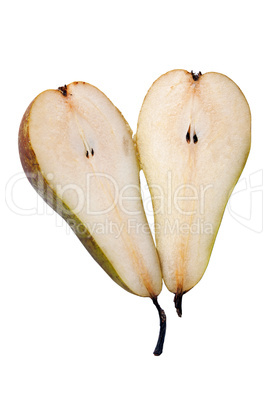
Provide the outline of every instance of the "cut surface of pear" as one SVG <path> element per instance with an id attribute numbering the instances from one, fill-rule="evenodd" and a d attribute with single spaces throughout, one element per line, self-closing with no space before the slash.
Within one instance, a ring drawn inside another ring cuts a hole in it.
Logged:
<path id="1" fill-rule="evenodd" d="M 245 165 L 250 149 L 250 141 L 251 119 L 249 106 L 243 94 L 236 84 L 224 75 L 217 73 L 195 74 L 182 70 L 174 70 L 165 74 L 155 81 L 146 96 L 139 115 L 136 137 L 136 142 L 141 164 L 151 193 L 154 211 L 156 244 L 160 258 L 164 280 L 168 289 L 174 293 L 179 316 L 181 313 L 181 296 L 198 283 L 205 272 L 228 199 Z"/>
<path id="2" fill-rule="evenodd" d="M 158 257 L 146 219 L 141 200 L 139 177 L 139 168 L 130 128 L 119 111 L 104 94 L 95 87 L 83 82 L 75 82 L 58 90 L 45 91 L 35 98 L 26 111 L 20 127 L 19 136 L 19 150 L 23 167 L 30 181 L 42 197 L 67 221 L 81 241 L 93 257 L 112 278 L 125 289 L 135 294 L 153 298 L 161 292 L 162 278 Z"/>

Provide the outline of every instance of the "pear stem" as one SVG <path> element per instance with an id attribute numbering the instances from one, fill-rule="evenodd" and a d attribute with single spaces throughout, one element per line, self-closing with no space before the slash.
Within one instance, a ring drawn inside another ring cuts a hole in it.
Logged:
<path id="1" fill-rule="evenodd" d="M 155 346 L 154 355 L 157 356 L 158 356 L 162 354 L 165 337 L 166 331 L 166 315 L 164 311 L 160 306 L 157 300 L 157 297 L 153 297 L 152 300 L 158 311 L 160 320 L 160 328 L 159 335 L 156 347 Z"/>
<path id="2" fill-rule="evenodd" d="M 177 313 L 180 318 L 182 315 L 182 299 L 183 293 L 176 293 L 174 298 L 174 302 Z"/>

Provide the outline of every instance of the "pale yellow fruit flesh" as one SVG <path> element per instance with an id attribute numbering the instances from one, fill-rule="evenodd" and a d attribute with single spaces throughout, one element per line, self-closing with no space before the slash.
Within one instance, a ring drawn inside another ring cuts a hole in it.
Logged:
<path id="1" fill-rule="evenodd" d="M 194 80 L 192 74 L 182 70 L 174 70 L 160 77 L 151 87 L 144 101 L 139 118 L 136 139 L 140 159 L 151 193 L 155 215 L 156 235 L 156 243 L 160 258 L 165 284 L 171 292 L 182 294 L 192 288 L 202 277 L 207 266 L 227 201 L 239 177 L 247 159 L 250 147 L 250 132 L 251 120 L 249 106 L 243 94 L 234 82 L 222 74 L 214 73 L 207 73 Z"/>
<path id="2" fill-rule="evenodd" d="M 139 177 L 139 167 L 133 143 L 131 130 L 120 113 L 105 95 L 96 88 L 86 83 L 75 82 L 60 90 L 51 90 L 43 92 L 34 100 L 29 109 L 22 130 L 27 130 L 29 142 L 42 175 L 60 203 L 63 202 L 74 215 L 76 224 L 80 222 L 80 230 L 90 234 L 101 253 L 108 262 L 104 268 L 114 278 L 116 272 L 116 282 L 137 295 L 155 297 L 161 292 L 162 278 L 158 257 L 147 222 L 141 201 Z M 26 142 L 21 141 L 21 155 Z M 111 266 L 115 272 L 109 272 Z M 80 231 L 77 226 L 75 232 Z M 88 242 L 83 241 L 86 247 Z"/>

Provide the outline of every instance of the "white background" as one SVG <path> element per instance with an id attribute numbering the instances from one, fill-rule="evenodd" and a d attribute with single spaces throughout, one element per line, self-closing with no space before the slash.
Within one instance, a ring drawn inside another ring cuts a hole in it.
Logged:
<path id="1" fill-rule="evenodd" d="M 56 1 L 36 2 L 24 0 L 6 3 L 1 9 L 1 146 L 1 210 L 0 335 L 0 401 L 5 402 L 133 401 L 252 401 L 267 402 L 268 346 L 267 311 L 268 307 L 267 218 L 264 206 L 267 176 L 267 71 L 267 12 L 264 1 L 171 1 Z M 207 271 L 199 284 L 185 296 L 183 303 L 183 317 L 179 320 L 173 306 L 173 295 L 164 288 L 158 300 L 169 318 L 164 354 L 159 358 L 152 356 L 158 333 L 158 315 L 150 300 L 131 295 L 113 283 L 93 260 L 72 233 L 68 233 L 66 226 L 37 196 L 23 175 L 17 148 L 17 138 L 20 121 L 27 106 L 39 92 L 78 80 L 87 81 L 102 90 L 122 112 L 134 131 L 142 101 L 152 82 L 162 74 L 176 68 L 205 72 L 216 71 L 227 75 L 239 85 L 250 104 L 252 115 L 252 146 L 249 158 L 237 188 L 243 190 L 231 199 L 224 217 Z M 25 209 L 38 208 L 36 213 L 27 215 Z"/>

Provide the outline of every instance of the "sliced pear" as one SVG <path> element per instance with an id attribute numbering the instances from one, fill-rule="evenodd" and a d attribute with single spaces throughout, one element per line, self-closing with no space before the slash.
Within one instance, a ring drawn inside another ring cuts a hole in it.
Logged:
<path id="1" fill-rule="evenodd" d="M 249 106 L 242 92 L 232 80 L 219 73 L 194 74 L 183 70 L 175 70 L 167 73 L 156 80 L 148 92 L 140 112 L 136 136 L 136 141 L 142 167 L 150 189 L 154 210 L 156 234 L 156 244 L 159 254 L 165 283 L 168 289 L 175 294 L 175 304 L 179 315 L 181 315 L 181 300 L 183 295 L 199 282 L 205 272 L 228 199 L 245 165 L 250 149 L 251 116 Z"/>
<path id="2" fill-rule="evenodd" d="M 140 296 L 151 297 L 159 312 L 160 316 L 162 339 L 165 331 L 164 314 L 157 301 L 157 295 L 161 292 L 162 278 L 159 260 L 143 208 L 141 199 L 138 162 L 130 128 L 119 111 L 104 94 L 95 87 L 83 82 L 76 82 L 55 90 L 48 90 L 37 96 L 27 109 L 21 123 L 19 134 L 19 149 L 22 165 L 31 184 L 46 202 L 66 220 L 91 255 L 115 282 L 130 292 Z M 155 354 L 161 354 L 163 342 L 156 349 Z"/>

